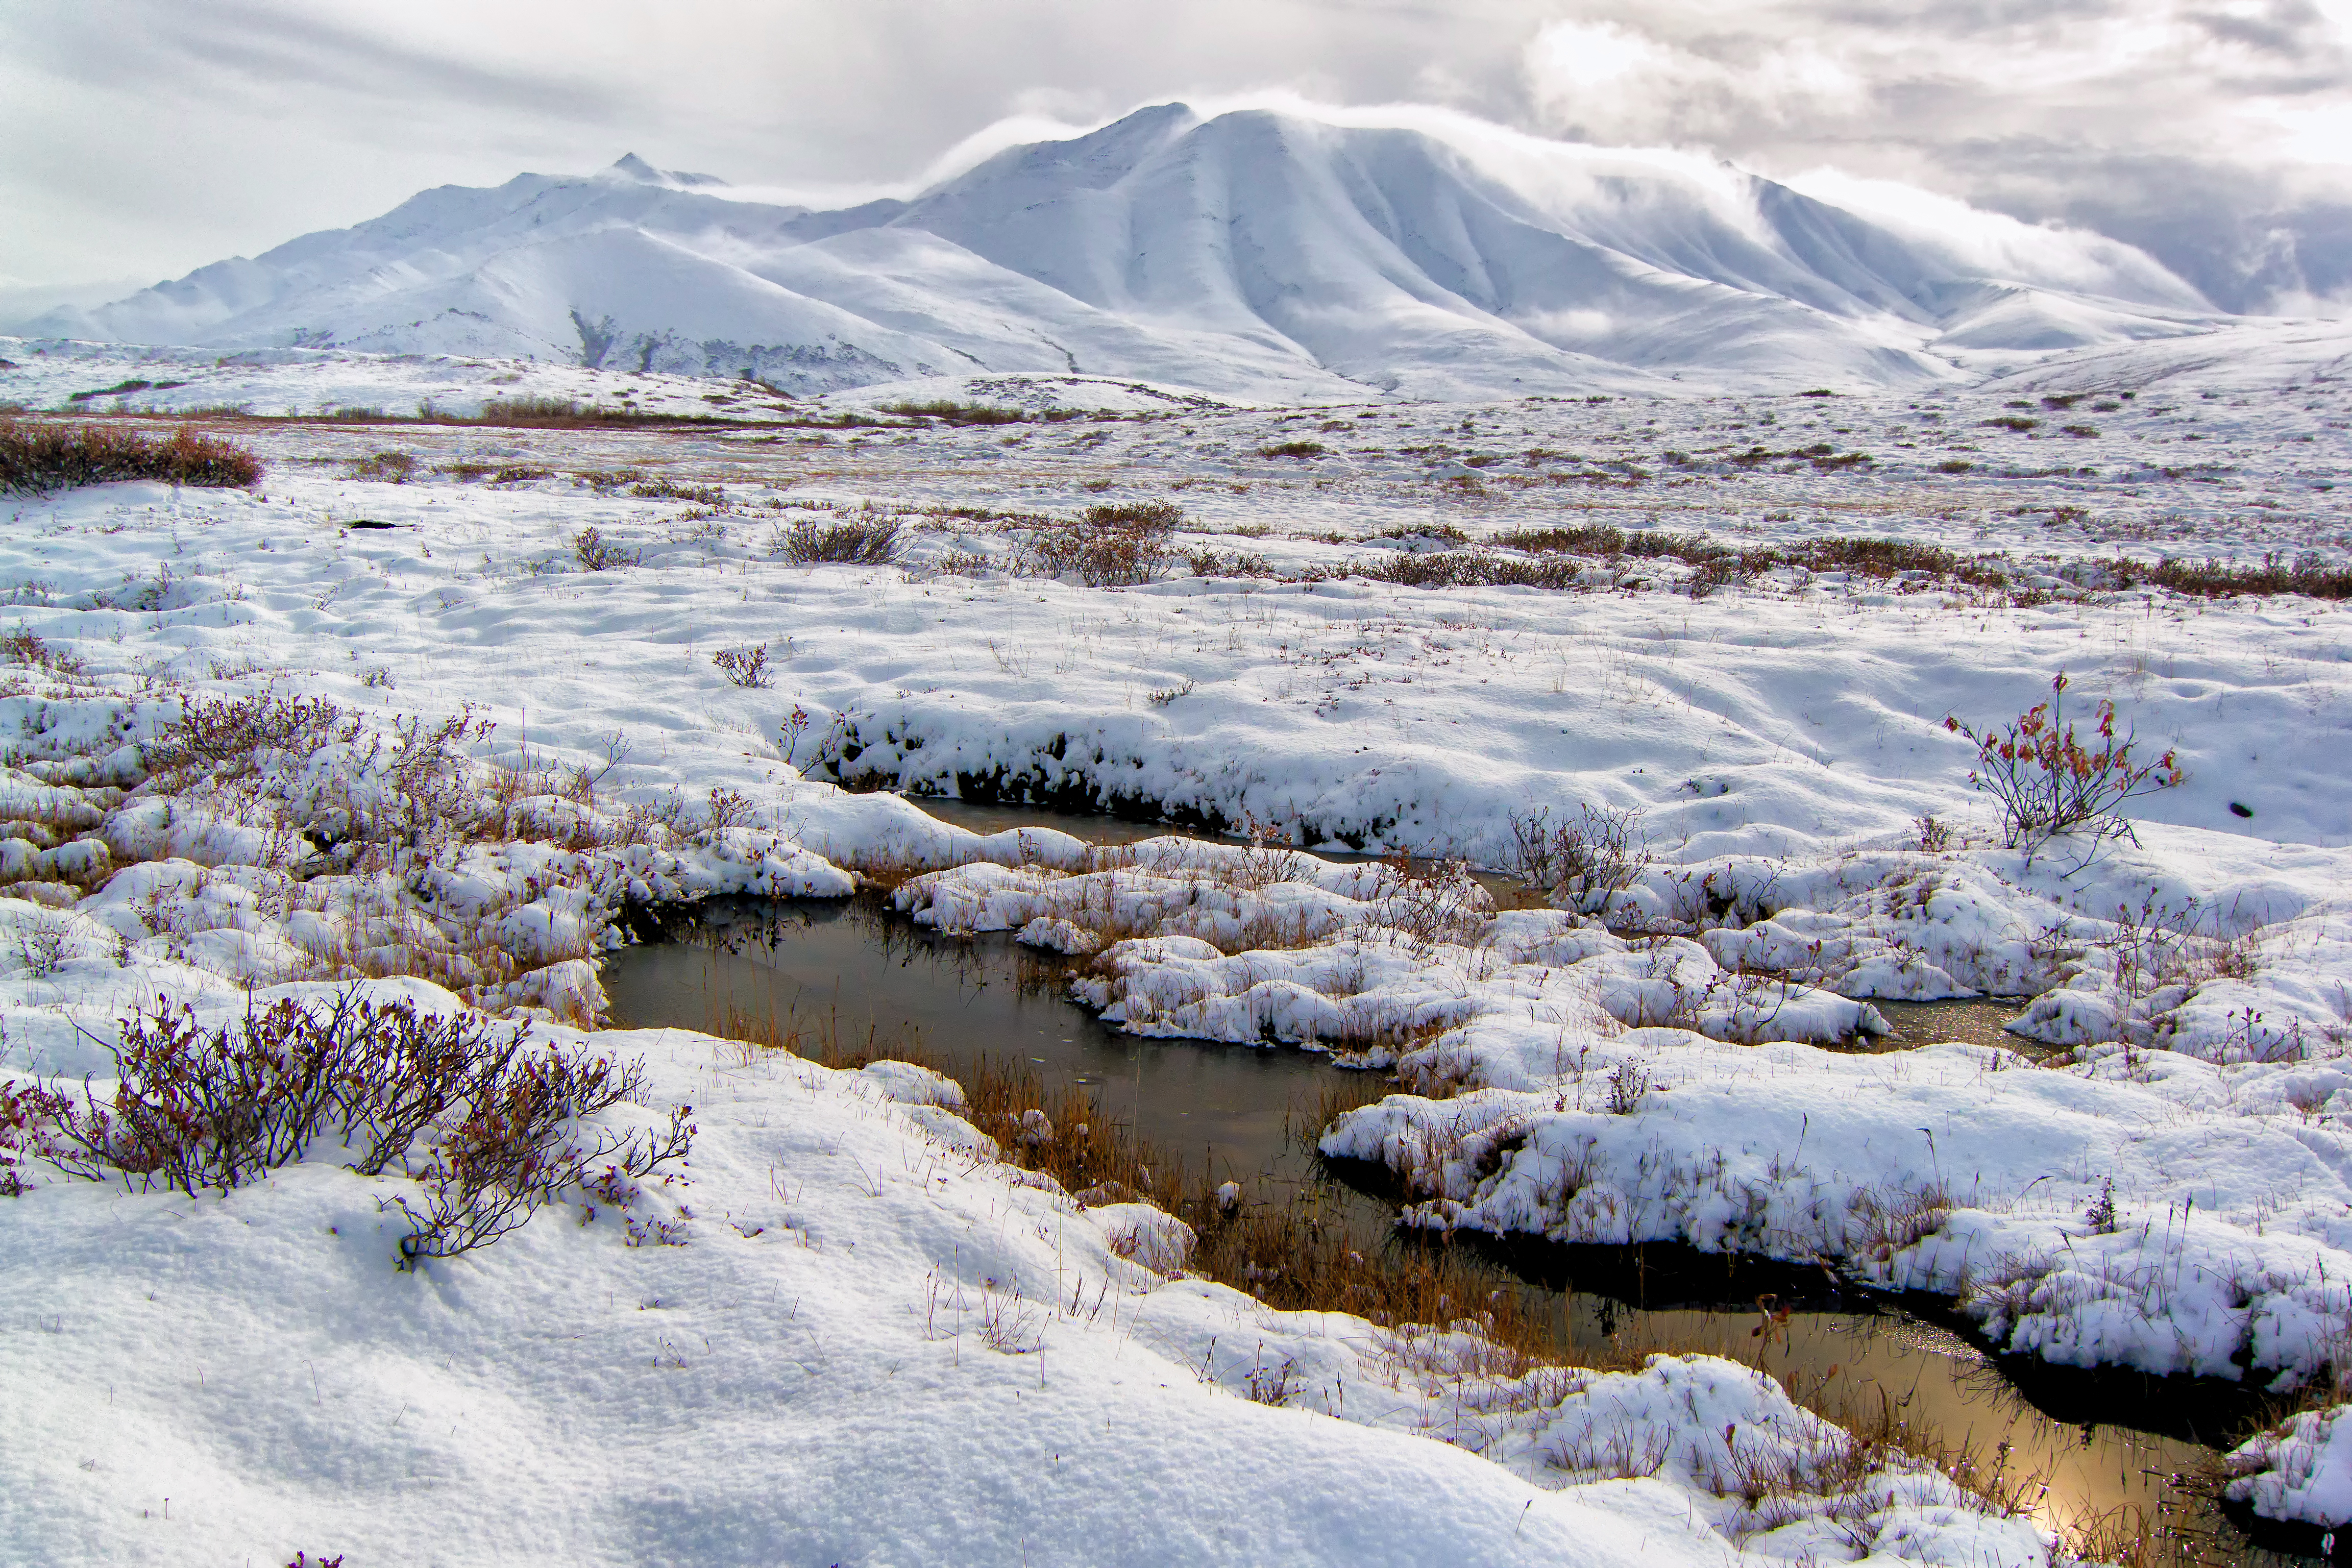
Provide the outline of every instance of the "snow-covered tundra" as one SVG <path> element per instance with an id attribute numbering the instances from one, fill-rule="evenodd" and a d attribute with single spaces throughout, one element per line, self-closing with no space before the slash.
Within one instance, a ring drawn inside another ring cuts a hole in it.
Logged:
<path id="1" fill-rule="evenodd" d="M 2104 437 L 2048 433 L 2041 394 L 1256 409 L 1066 380 L 932 387 L 1040 415 L 1013 425 L 784 425 L 677 433 L 413 425 L 248 426 L 273 468 L 252 491 L 112 485 L 8 503 L 0 1004 L 12 1123 L 6 1226 L 7 1554 L 30 1560 L 670 1561 L 2043 1561 L 2052 1539 L 1916 1462 L 1857 1447 L 1744 1368 L 1699 1357 L 1608 1373 L 1506 1365 L 1468 1320 L 1416 1327 L 1281 1311 L 1183 1269 L 1191 1236 L 1148 1206 L 1076 1197 L 997 1157 L 950 1084 L 902 1068 L 845 1072 L 697 1035 L 602 1031 L 598 968 L 630 906 L 726 894 L 840 898 L 866 876 L 940 931 L 1003 931 L 1085 959 L 1077 996 L 1137 1033 L 1309 1046 L 1400 1089 L 1331 1128 L 1325 1149 L 1394 1167 L 1418 1225 L 1744 1250 L 1951 1297 L 1996 1343 L 2060 1362 L 2303 1385 L 2336 1363 L 2352 1300 L 2347 844 L 2342 397 L 2326 389 L 2109 398 Z M 324 1008 L 356 984 L 419 1016 L 529 1020 L 544 1061 L 642 1063 L 624 1099 L 550 1100 L 619 1171 L 575 1170 L 497 1243 L 440 1256 L 420 1215 L 464 1184 L 461 1096 L 385 1160 L 346 1119 L 265 1175 L 176 1190 L 92 1121 L 166 998 L 199 1043 L 286 998 Z M 1967 737 L 2029 711 L 2063 670 L 2078 717 L 2112 701 L 2144 764 L 2169 752 L 2179 781 L 2129 803 L 2134 836 L 2010 843 Z M 1235 836 L 1097 849 L 1045 828 L 979 837 L 877 788 L 1161 812 Z M 1878 1001 L 2020 996 L 2016 1049 L 1892 1039 Z M 674 1106 L 692 1107 L 689 1162 L 646 1164 Z M 2335 1495 L 2295 1471 L 2257 1504 Z M 2271 1451 L 2333 1455 L 2317 1426 Z M 1116 418 L 1043 419 L 1091 397 Z"/>

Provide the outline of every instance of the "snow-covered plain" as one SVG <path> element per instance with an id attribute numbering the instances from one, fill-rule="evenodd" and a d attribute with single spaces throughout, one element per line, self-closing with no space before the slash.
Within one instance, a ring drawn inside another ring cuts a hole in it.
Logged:
<path id="1" fill-rule="evenodd" d="M 2345 562 L 2346 396 L 2328 382 L 2040 402 L 2042 392 L 1246 409 L 1045 376 L 867 388 L 827 409 L 937 394 L 1120 416 L 978 428 L 607 430 L 233 423 L 274 465 L 257 494 L 118 486 L 7 503 L 0 585 L 49 660 L 13 666 L 0 1012 L 11 1075 L 103 1072 L 113 1019 L 162 991 L 214 1010 L 351 973 L 410 974 L 559 1032 L 593 1026 L 620 904 L 730 890 L 836 895 L 863 869 L 942 930 L 1002 929 L 1098 959 L 1081 995 L 1130 1029 L 1317 1044 L 1418 1087 L 1343 1121 L 1326 1146 L 1398 1166 L 1425 1223 L 1751 1250 L 1954 1297 L 1997 1342 L 2058 1361 L 2298 1384 L 2338 1358 L 2352 1303 L 2346 886 L 2347 621 L 2339 600 L 2183 597 L 2139 581 L 2160 558 Z M 16 1555 L 155 1560 L 350 1547 L 352 1561 L 495 1561 L 529 1546 L 580 1561 L 1465 1560 L 2040 1560 L 2036 1529 L 1974 1512 L 1936 1477 L 1876 1475 L 1759 1518 L 1727 1479 L 1746 1443 L 1819 1455 L 1822 1434 L 1742 1370 L 1703 1359 L 1528 1384 L 1463 1363 L 1475 1344 L 1292 1316 L 1114 1255 L 1149 1215 L 1093 1209 L 1013 1179 L 902 1074 L 836 1074 L 696 1037 L 604 1035 L 698 1117 L 689 1246 L 630 1248 L 620 1225 L 547 1216 L 481 1255 L 399 1276 L 374 1183 L 317 1163 L 202 1205 L 44 1181 L 1 1210 L 16 1320 L 0 1347 L 31 1436 L 7 1449 Z M 375 726 L 472 705 L 497 724 L 466 774 L 503 827 L 412 864 L 333 858 L 297 829 L 373 796 L 357 746 L 160 799 L 140 752 L 193 695 L 323 695 Z M 1496 910 L 1485 888 L 1239 847 L 1150 846 L 1107 856 L 1051 832 L 983 838 L 832 783 L 1153 805 L 1313 846 L 1507 859 L 1514 816 L 1635 807 L 1653 859 L 1600 923 L 1553 907 Z M 2139 836 L 2084 869 L 2002 849 L 1945 719 L 2014 716 L 2062 669 L 2181 758 L 2187 784 L 2136 805 Z M 1676 556 L 1587 554 L 1574 587 L 1409 587 L 1364 574 L 1466 552 L 1504 531 L 1592 525 L 1791 549 L 1824 535 L 1896 535 L 1970 559 L 1969 580 L 1773 568 L 1711 590 Z M 1152 499 L 1188 514 L 1156 579 L 1121 589 L 1027 574 L 1041 518 Z M 2016 1053 L 1947 1045 L 1871 1054 L 1871 997 L 2038 994 Z M 899 565 L 793 564 L 791 530 L 898 517 Z M 352 402 L 398 407 L 413 367 L 343 356 Z M 765 647 L 772 685 L 732 684 L 712 655 Z M 1657 1474 L 1596 1480 L 1620 1432 Z M 624 561 L 589 571 L 575 542 L 592 526 Z M 1287 1362 L 1284 1409 L 1244 1396 Z"/>

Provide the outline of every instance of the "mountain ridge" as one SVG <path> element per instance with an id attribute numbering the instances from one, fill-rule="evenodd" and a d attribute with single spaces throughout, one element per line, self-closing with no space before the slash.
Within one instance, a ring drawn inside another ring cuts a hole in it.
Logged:
<path id="1" fill-rule="evenodd" d="M 495 187 L 436 186 L 351 228 L 303 235 L 251 258 L 231 258 L 94 310 L 54 311 L 21 328 L 31 334 L 232 350 L 294 346 L 486 355 L 761 380 L 799 395 L 970 371 L 1121 374 L 1230 395 L 1276 396 L 1366 387 L 1422 398 L 1672 388 L 1678 382 L 1906 385 L 1974 379 L 1976 362 L 2203 331 L 2230 321 L 2150 258 L 2114 241 L 2032 230 L 1997 270 L 1959 245 L 1898 227 L 1718 162 L 1419 125 L 1352 123 L 1259 109 L 1203 116 L 1176 102 L 1144 109 L 1082 136 L 1012 147 L 914 195 L 831 210 L 744 200 L 714 176 L 662 171 L 632 153 L 588 177 L 523 174 Z"/>

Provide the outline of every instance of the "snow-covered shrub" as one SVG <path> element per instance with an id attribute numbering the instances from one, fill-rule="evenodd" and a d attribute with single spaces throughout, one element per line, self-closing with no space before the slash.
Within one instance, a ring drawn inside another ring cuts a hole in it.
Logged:
<path id="1" fill-rule="evenodd" d="M 260 459 L 250 450 L 184 426 L 166 438 L 155 440 L 133 429 L 97 425 L 70 426 L 60 422 L 0 420 L 0 491 L 42 494 L 79 486 L 123 480 L 145 479 L 195 486 L 237 487 L 254 484 L 264 471 Z"/>
<path id="2" fill-rule="evenodd" d="M 186 703 L 178 718 L 142 748 L 146 766 L 166 787 L 180 787 L 200 773 L 240 773 L 257 772 L 271 755 L 281 752 L 307 754 L 326 744 L 357 741 L 363 721 L 329 700 L 262 694 L 236 700 L 209 700 Z"/>
<path id="3" fill-rule="evenodd" d="M 2002 805 L 2005 845 L 2027 850 L 2029 861 L 2052 837 L 2084 833 L 2092 853 L 2109 837 L 2131 837 L 2129 823 L 2118 814 L 2124 801 L 2179 784 L 2184 776 L 2171 750 L 2147 763 L 2133 763 L 2134 731 L 2116 740 L 2114 703 L 2101 699 L 2093 712 L 2094 739 L 2086 743 L 2063 712 L 2063 699 L 2069 680 L 2063 671 L 2053 679 L 2053 698 L 2027 710 L 2011 724 L 1980 731 L 1954 716 L 1947 716 L 1946 730 L 1964 736 L 1978 747 L 1978 763 L 1969 777 L 1972 785 L 1993 795 Z"/>
<path id="4" fill-rule="evenodd" d="M 1441 945 L 1469 946 L 1475 944 L 1490 922 L 1493 910 L 1492 898 L 1470 876 L 1466 863 L 1455 858 L 1423 862 L 1406 853 L 1383 861 L 1372 895 L 1371 924 L 1398 932 L 1416 955 L 1426 957 Z"/>

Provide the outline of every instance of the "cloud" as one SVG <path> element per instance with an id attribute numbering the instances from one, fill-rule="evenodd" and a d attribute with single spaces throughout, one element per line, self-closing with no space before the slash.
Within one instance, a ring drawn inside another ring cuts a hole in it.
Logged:
<path id="1" fill-rule="evenodd" d="M 1706 148 L 1774 175 L 1826 169 L 1860 182 L 1899 180 L 2033 222 L 2070 222 L 2141 244 L 2229 308 L 2308 305 L 2352 279 L 2335 211 L 2352 198 L 2352 31 L 2344 0 L 2227 0 L 2220 5 L 2120 0 L 1990 1 L 1899 7 L 1855 0 L 1764 0 L 1737 8 L 1676 0 L 1580 5 L 1538 28 L 1520 59 L 1533 122 L 1560 134 Z"/>
<path id="2" fill-rule="evenodd" d="M 1717 59 L 1657 38 L 1620 22 L 1566 20 L 1546 26 L 1526 49 L 1527 71 L 1538 114 L 1571 134 L 1597 142 L 1722 141 L 1758 122 L 1783 125 L 1852 115 L 1866 100 L 1867 86 L 1851 67 L 1808 40 L 1758 47 L 1742 59 Z"/>

